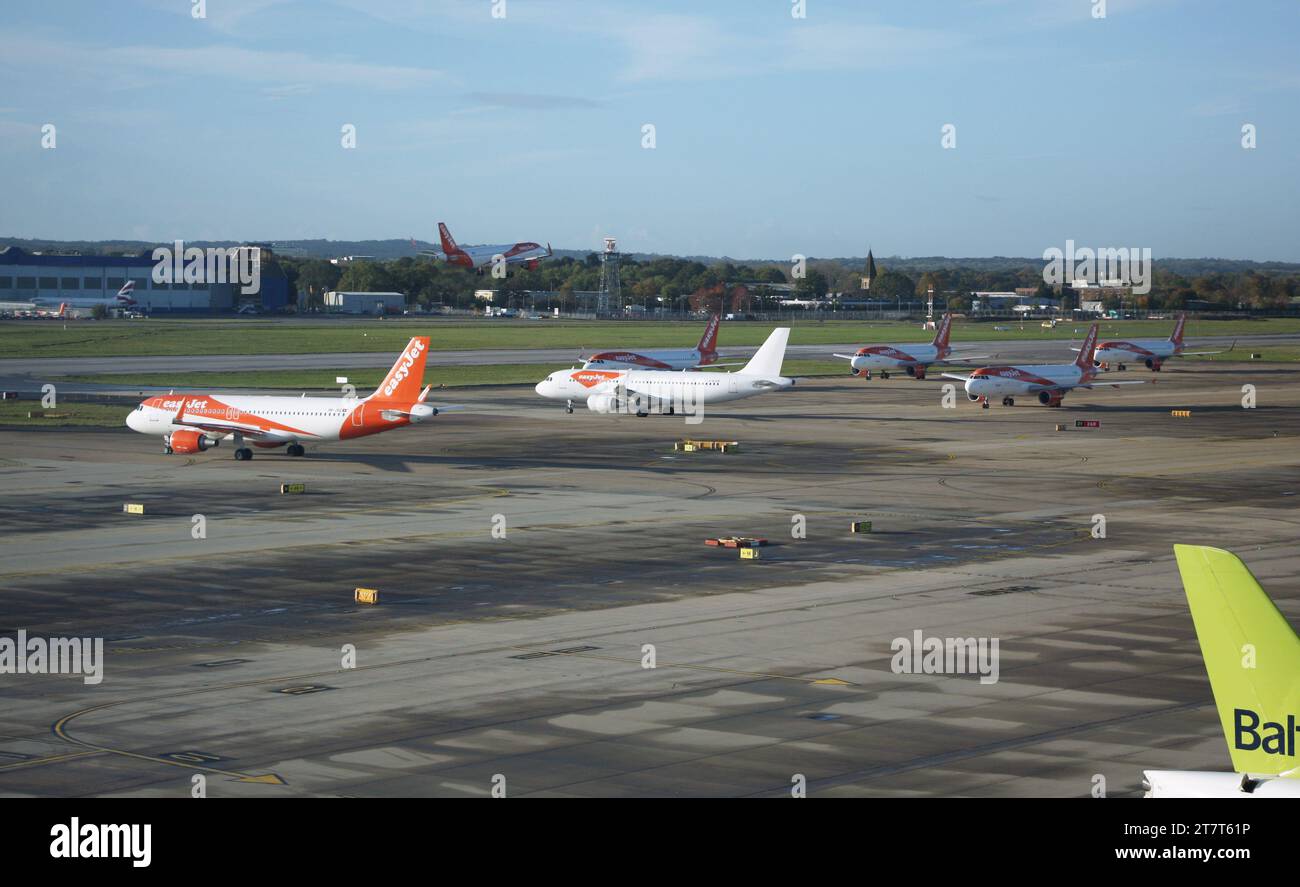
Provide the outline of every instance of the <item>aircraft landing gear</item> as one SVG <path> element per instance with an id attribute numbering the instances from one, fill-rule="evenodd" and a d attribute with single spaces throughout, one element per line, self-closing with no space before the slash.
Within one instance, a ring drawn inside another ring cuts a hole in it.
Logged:
<path id="1" fill-rule="evenodd" d="M 238 461 L 247 461 L 251 459 L 253 454 L 252 450 L 249 448 L 239 448 L 234 451 L 234 458 Z"/>
<path id="2" fill-rule="evenodd" d="M 574 410 L 573 402 L 571 399 L 566 402 L 566 413 L 571 414 L 575 411 Z"/>
<path id="3" fill-rule="evenodd" d="M 1126 365 L 1120 362 L 1117 366 L 1117 370 L 1120 372 L 1126 371 Z"/>
<path id="4" fill-rule="evenodd" d="M 290 444 L 286 450 L 287 454 L 291 457 L 301 457 L 305 455 L 305 448 L 299 444 Z"/>
<path id="5" fill-rule="evenodd" d="M 987 396 L 980 396 L 979 401 L 982 409 L 988 410 L 990 406 Z"/>
<path id="6" fill-rule="evenodd" d="M 1002 399 L 1002 405 L 1005 407 L 1014 407 L 1014 398 L 1009 396 Z"/>
<path id="7" fill-rule="evenodd" d="M 864 381 L 871 381 L 871 370 L 862 370 L 861 375 Z"/>
<path id="8" fill-rule="evenodd" d="M 888 380 L 890 376 L 888 371 L 881 371 L 881 378 L 884 380 Z"/>

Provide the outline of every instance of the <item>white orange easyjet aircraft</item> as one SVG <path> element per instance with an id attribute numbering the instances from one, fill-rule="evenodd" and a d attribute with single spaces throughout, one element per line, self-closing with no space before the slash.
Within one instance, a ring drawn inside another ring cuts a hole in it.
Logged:
<path id="1" fill-rule="evenodd" d="M 1173 357 L 1212 355 L 1226 353 L 1233 350 L 1235 343 L 1227 350 L 1190 352 L 1184 350 L 1183 336 L 1186 318 L 1186 314 L 1180 314 L 1171 335 L 1167 340 L 1155 339 L 1137 339 L 1129 341 L 1118 340 L 1102 342 L 1096 347 L 1095 360 L 1103 369 L 1109 369 L 1112 364 L 1120 371 L 1124 371 L 1128 362 L 1141 363 L 1154 372 L 1160 372 L 1165 361 Z"/>
<path id="2" fill-rule="evenodd" d="M 544 248 L 536 242 L 517 242 L 513 244 L 485 245 L 461 248 L 456 242 L 444 222 L 438 222 L 442 253 L 420 250 L 422 255 L 441 255 L 448 264 L 458 265 L 482 274 L 485 268 L 491 267 L 500 255 L 502 263 L 507 266 L 521 264 L 529 270 L 535 270 L 542 259 L 551 257 L 553 252 L 549 244 Z"/>
<path id="3" fill-rule="evenodd" d="M 943 377 L 962 380 L 969 400 L 980 403 L 987 410 L 990 397 L 1001 396 L 1003 406 L 1014 406 L 1014 397 L 1018 395 L 1035 395 L 1040 403 L 1049 407 L 1060 407 L 1063 397 L 1070 391 L 1079 388 L 1117 387 L 1123 385 L 1142 384 L 1142 380 L 1124 381 L 1102 381 L 1098 379 L 1094 356 L 1099 326 L 1093 323 L 1074 363 L 983 367 L 967 375 L 943 373 Z"/>
<path id="4" fill-rule="evenodd" d="M 424 421 L 437 415 L 440 410 L 424 402 L 430 386 L 421 389 L 430 338 L 413 337 L 380 386 L 367 398 L 345 397 L 341 398 L 227 395 L 223 394 L 171 394 L 147 398 L 126 418 L 126 425 L 136 432 L 162 436 L 165 453 L 189 454 L 215 447 L 224 439 L 234 439 L 236 460 L 251 460 L 252 450 L 244 445 L 247 440 L 260 448 L 287 446 L 287 455 L 297 457 L 305 454 L 303 443 L 345 440 L 374 434 Z"/>
<path id="5" fill-rule="evenodd" d="M 850 360 L 851 375 L 859 375 L 865 380 L 870 381 L 872 370 L 879 370 L 882 378 L 889 379 L 889 371 L 901 371 L 918 380 L 925 380 L 928 367 L 936 363 L 960 363 L 986 358 L 990 355 L 955 355 L 949 344 L 952 316 L 950 312 L 944 314 L 931 345 L 878 345 L 864 346 L 853 354 L 833 354 L 838 358 Z"/>
<path id="6" fill-rule="evenodd" d="M 629 350 L 610 350 L 598 352 L 584 359 L 583 369 L 686 370 L 715 364 L 718 358 L 716 347 L 721 314 L 715 313 L 710 318 L 695 350 L 678 349 L 674 350 L 633 352 Z"/>

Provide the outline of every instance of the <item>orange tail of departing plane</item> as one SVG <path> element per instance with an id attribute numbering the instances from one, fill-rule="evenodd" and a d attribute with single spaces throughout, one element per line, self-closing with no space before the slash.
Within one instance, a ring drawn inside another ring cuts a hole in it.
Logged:
<path id="1" fill-rule="evenodd" d="M 441 244 L 444 254 L 448 256 L 459 254 L 461 252 L 445 223 L 439 222 L 438 227 L 440 234 Z"/>

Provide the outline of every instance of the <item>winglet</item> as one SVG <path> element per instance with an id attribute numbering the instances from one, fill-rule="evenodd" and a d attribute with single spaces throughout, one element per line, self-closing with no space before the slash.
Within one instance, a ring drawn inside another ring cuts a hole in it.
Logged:
<path id="1" fill-rule="evenodd" d="M 1297 735 L 1300 725 L 1300 639 L 1242 561 L 1231 552 L 1207 546 L 1174 545 L 1174 551 L 1234 769 L 1238 772 L 1262 775 L 1291 775 L 1297 766 Z"/>

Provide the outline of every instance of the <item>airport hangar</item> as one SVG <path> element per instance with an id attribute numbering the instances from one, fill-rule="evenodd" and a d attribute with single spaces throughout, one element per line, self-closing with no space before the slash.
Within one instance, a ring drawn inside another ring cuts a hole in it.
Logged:
<path id="1" fill-rule="evenodd" d="M 154 263 L 150 249 L 136 256 L 68 255 L 35 253 L 11 246 L 0 251 L 0 302 L 25 303 L 39 299 L 51 304 L 66 300 L 113 297 L 128 279 L 136 282 L 133 296 L 139 309 L 162 313 L 212 313 L 234 310 L 240 297 L 238 284 L 226 283 L 156 283 L 152 278 Z M 261 271 L 261 306 L 269 311 L 288 306 L 288 285 L 285 276 L 271 273 L 264 262 Z"/>

